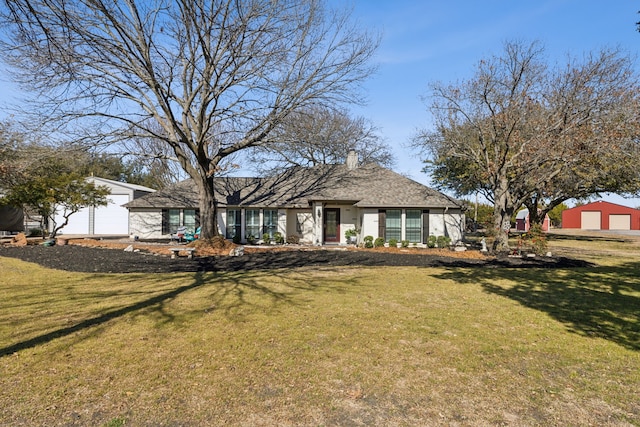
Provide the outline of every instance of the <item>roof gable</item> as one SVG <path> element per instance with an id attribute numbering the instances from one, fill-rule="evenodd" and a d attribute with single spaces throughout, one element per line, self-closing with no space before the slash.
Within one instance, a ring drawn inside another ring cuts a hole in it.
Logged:
<path id="1" fill-rule="evenodd" d="M 630 207 L 601 200 L 597 201 L 567 209 L 564 211 L 590 211 L 601 210 L 604 208 L 610 211 L 630 213 L 638 210 Z"/>
<path id="2" fill-rule="evenodd" d="M 111 187 L 120 187 L 129 190 L 145 192 L 150 193 L 157 191 L 156 190 L 145 186 L 118 181 L 92 176 L 85 179 L 88 181 L 93 182 L 97 185 L 107 185 Z"/>

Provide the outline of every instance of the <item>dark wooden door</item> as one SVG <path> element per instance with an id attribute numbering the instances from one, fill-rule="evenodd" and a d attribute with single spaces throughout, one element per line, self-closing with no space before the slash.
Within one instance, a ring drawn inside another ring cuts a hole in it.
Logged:
<path id="1" fill-rule="evenodd" d="M 340 243 L 340 209 L 336 208 L 326 208 L 324 211 L 324 242 L 329 243 Z"/>

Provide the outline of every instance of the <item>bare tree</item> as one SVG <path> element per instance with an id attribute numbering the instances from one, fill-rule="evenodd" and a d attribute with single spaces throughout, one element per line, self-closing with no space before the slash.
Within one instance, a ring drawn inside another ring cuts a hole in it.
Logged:
<path id="1" fill-rule="evenodd" d="M 323 107 L 312 107 L 290 114 L 274 132 L 273 136 L 274 142 L 257 147 L 252 150 L 251 160 L 255 169 L 261 172 L 267 172 L 290 166 L 313 166 L 321 164 L 335 164 L 344 163 L 349 152 L 356 151 L 362 163 L 376 163 L 387 168 L 394 165 L 394 157 L 390 148 L 377 133 L 377 128 L 363 117 L 351 117 L 347 111 Z"/>
<path id="2" fill-rule="evenodd" d="M 3 0 L 6 35 L 2 48 L 5 60 L 17 70 L 17 80 L 38 93 L 39 114 L 56 125 L 44 124 L 67 137 L 76 131 L 75 142 L 87 138 L 93 144 L 115 144 L 135 137 L 161 140 L 170 147 L 177 161 L 199 188 L 202 237 L 208 238 L 218 234 L 214 180 L 224 159 L 241 150 L 267 143 L 273 130 L 292 112 L 313 104 L 335 105 L 363 101 L 358 95 L 358 86 L 372 71 L 369 62 L 379 41 L 350 24 L 348 12 L 328 9 L 320 0 L 127 0 L 118 1 Z M 161 133 L 151 124 L 160 125 Z"/>
<path id="3" fill-rule="evenodd" d="M 640 154 L 637 147 L 640 86 L 629 59 L 616 50 L 605 50 L 587 57 L 581 62 L 570 59 L 565 67 L 551 68 L 544 61 L 542 46 L 535 43 L 506 43 L 504 55 L 481 61 L 473 78 L 460 84 L 448 86 L 437 83 L 432 86 L 433 103 L 431 109 L 436 121 L 436 131 L 425 131 L 416 138 L 417 144 L 429 150 L 430 158 L 427 168 L 442 187 L 454 189 L 458 194 L 470 194 L 480 190 L 494 205 L 493 227 L 496 232 L 494 250 L 507 250 L 510 219 L 515 210 L 526 202 L 532 207 L 544 200 L 548 209 L 570 198 L 580 197 L 600 191 L 639 191 Z"/>

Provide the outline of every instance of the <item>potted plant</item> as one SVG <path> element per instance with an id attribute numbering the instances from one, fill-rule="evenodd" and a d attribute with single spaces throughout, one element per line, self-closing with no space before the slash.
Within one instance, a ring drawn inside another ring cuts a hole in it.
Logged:
<path id="1" fill-rule="evenodd" d="M 350 228 L 345 231 L 345 236 L 347 243 L 354 244 L 358 243 L 357 242 L 357 237 L 359 233 L 359 230 L 354 228 Z"/>

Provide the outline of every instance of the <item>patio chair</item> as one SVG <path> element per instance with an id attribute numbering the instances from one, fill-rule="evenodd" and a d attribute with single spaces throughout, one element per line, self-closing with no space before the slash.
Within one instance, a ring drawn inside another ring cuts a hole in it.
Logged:
<path id="1" fill-rule="evenodd" d="M 194 233 L 185 233 L 184 237 L 187 242 L 191 242 L 198 239 L 201 231 L 201 227 L 198 227 L 195 231 Z"/>
<path id="2" fill-rule="evenodd" d="M 178 227 L 175 234 L 171 234 L 171 241 L 175 240 L 179 243 L 183 242 L 182 241 L 185 237 L 187 231 L 186 227 L 182 226 Z"/>

